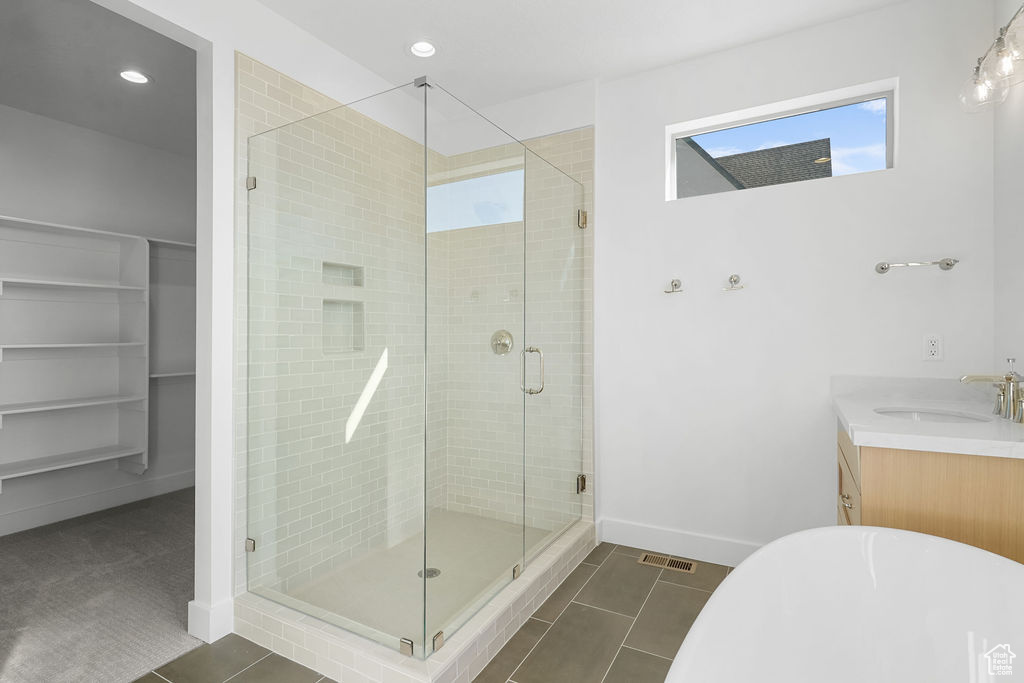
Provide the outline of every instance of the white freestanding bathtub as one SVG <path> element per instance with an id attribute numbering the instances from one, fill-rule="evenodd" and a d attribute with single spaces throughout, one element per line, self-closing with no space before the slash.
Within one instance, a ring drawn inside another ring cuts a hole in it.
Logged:
<path id="1" fill-rule="evenodd" d="M 716 590 L 687 635 L 671 667 L 666 683 L 919 683 L 1024 682 L 1024 565 L 970 546 L 927 535 L 885 528 L 852 526 L 822 528 L 796 533 L 764 546 L 737 567 Z"/>

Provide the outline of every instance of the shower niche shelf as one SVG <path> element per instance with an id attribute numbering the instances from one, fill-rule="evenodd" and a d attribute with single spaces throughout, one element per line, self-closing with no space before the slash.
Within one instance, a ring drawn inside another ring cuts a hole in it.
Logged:
<path id="1" fill-rule="evenodd" d="M 324 261 L 322 264 L 322 283 L 329 285 L 351 287 L 362 287 L 364 284 L 364 271 L 363 267 Z"/>
<path id="2" fill-rule="evenodd" d="M 363 302 L 335 299 L 324 299 L 322 307 L 322 335 L 323 353 L 328 354 L 349 353 L 365 350 L 365 337 L 364 306 Z"/>

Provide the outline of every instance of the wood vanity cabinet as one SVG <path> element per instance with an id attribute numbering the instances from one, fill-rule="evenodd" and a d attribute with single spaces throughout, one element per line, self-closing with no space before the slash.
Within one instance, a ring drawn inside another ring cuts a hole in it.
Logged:
<path id="1" fill-rule="evenodd" d="M 838 524 L 860 524 L 910 530 L 947 538 L 978 547 L 1024 563 L 1024 459 L 854 446 L 846 432 L 840 428 L 838 435 Z"/>

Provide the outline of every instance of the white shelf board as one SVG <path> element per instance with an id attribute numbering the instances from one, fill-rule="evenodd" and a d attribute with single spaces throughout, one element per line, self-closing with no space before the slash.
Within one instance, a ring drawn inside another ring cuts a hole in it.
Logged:
<path id="1" fill-rule="evenodd" d="M 122 458 L 141 454 L 145 452 L 145 448 L 135 448 L 118 445 L 29 459 L 11 463 L 0 464 L 0 481 L 8 479 L 98 462 Z"/>
<path id="2" fill-rule="evenodd" d="M 7 227 L 24 228 L 52 232 L 66 232 L 86 234 L 102 238 L 137 241 L 145 238 L 135 235 L 91 228 L 46 222 L 9 216 L 0 215 L 0 225 Z"/>
<path id="3" fill-rule="evenodd" d="M 3 362 L 6 352 L 22 350 L 26 351 L 39 350 L 80 350 L 101 349 L 140 348 L 146 345 L 142 342 L 88 342 L 86 343 L 44 343 L 22 344 L 0 344 L 0 362 Z"/>
<path id="4" fill-rule="evenodd" d="M 35 279 L 0 276 L 0 294 L 6 285 L 37 288 L 56 288 L 109 291 L 145 291 L 148 287 L 117 284 L 79 281 L 67 281 Z"/>
<path id="5" fill-rule="evenodd" d="M 158 247 L 165 246 L 184 249 L 196 249 L 196 244 L 192 243 L 172 240 L 156 238 L 146 238 L 151 244 Z"/>
<path id="6" fill-rule="evenodd" d="M 149 378 L 154 379 L 170 378 L 181 377 L 192 377 L 196 374 L 194 370 L 190 371 L 162 372 L 151 373 Z"/>
<path id="7" fill-rule="evenodd" d="M 0 417 L 7 415 L 32 413 L 88 407 L 133 402 L 145 400 L 146 396 L 128 395 L 114 395 L 110 396 L 89 397 L 70 399 L 63 399 L 11 404 L 0 404 Z"/>
<path id="8" fill-rule="evenodd" d="M 85 348 L 126 347 L 137 347 L 144 346 L 145 342 L 85 342 L 81 343 L 51 343 L 15 344 L 0 344 L 0 350 L 7 349 L 62 349 Z"/>

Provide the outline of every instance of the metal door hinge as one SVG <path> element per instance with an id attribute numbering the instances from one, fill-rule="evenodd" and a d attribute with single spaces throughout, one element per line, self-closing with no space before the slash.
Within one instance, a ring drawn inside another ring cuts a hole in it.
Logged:
<path id="1" fill-rule="evenodd" d="M 254 552 L 256 548 L 256 544 L 255 540 L 251 538 L 247 538 L 245 541 L 245 552 Z"/>
<path id="2" fill-rule="evenodd" d="M 246 179 L 246 189 L 250 191 L 256 188 L 256 176 L 248 176 Z"/>
<path id="3" fill-rule="evenodd" d="M 587 486 L 587 478 L 585 474 L 579 474 L 576 479 L 576 493 L 579 494 L 586 492 Z"/>
<path id="4" fill-rule="evenodd" d="M 403 637 L 400 641 L 400 653 L 407 656 L 413 656 L 414 650 L 414 644 L 412 640 Z"/>
<path id="5" fill-rule="evenodd" d="M 513 567 L 512 573 L 513 579 L 514 580 L 518 579 L 521 574 L 521 565 L 518 564 Z"/>
<path id="6" fill-rule="evenodd" d="M 444 643 L 444 635 L 443 631 L 439 631 L 433 638 L 433 649 L 435 652 L 443 647 Z"/>
<path id="7" fill-rule="evenodd" d="M 588 214 L 586 210 L 577 210 L 577 224 L 580 229 L 586 229 L 588 222 Z"/>

